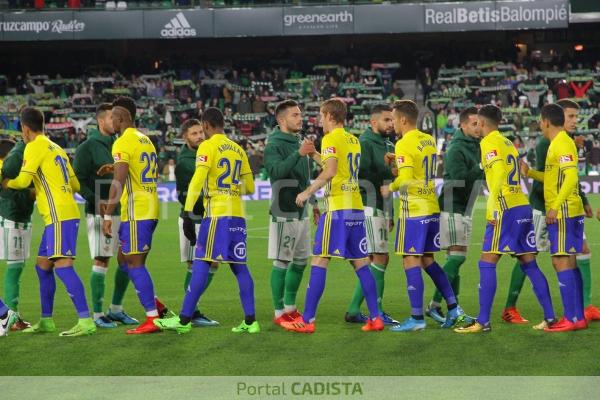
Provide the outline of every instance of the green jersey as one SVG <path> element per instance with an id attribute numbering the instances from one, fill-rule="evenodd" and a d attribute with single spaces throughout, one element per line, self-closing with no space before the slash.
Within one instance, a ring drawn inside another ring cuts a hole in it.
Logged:
<path id="1" fill-rule="evenodd" d="M 380 135 L 375 133 L 369 128 L 359 136 L 359 141 L 361 148 L 359 171 L 360 192 L 364 206 L 384 210 L 384 201 L 380 191 L 381 186 L 394 179 L 391 168 L 385 162 L 385 153 L 395 153 L 394 144 Z"/>
<path id="2" fill-rule="evenodd" d="M 294 218 L 302 218 L 306 216 L 304 207 L 298 207 L 295 202 L 296 196 L 307 188 L 310 184 L 310 173 L 312 160 L 307 156 L 299 155 L 300 141 L 299 136 L 282 132 L 278 127 L 269 136 L 264 155 L 264 164 L 270 179 L 272 191 L 272 199 L 270 213 L 273 217 Z"/>
<path id="3" fill-rule="evenodd" d="M 182 206 L 181 212 L 181 216 L 183 216 L 184 212 L 183 208 L 186 201 L 188 188 L 196 168 L 196 150 L 192 149 L 185 143 L 181 148 L 177 161 L 175 169 L 176 185 L 178 196 L 178 200 Z M 199 197 L 193 210 L 194 215 L 200 217 L 204 215 L 203 197 Z"/>
<path id="4" fill-rule="evenodd" d="M 466 215 L 472 193 L 478 180 L 482 180 L 484 176 L 483 172 L 479 166 L 481 160 L 480 153 L 481 152 L 478 140 L 466 135 L 459 129 L 457 129 L 447 147 L 444 157 L 444 184 L 439 200 L 440 210 L 450 213 L 457 213 Z M 445 200 L 448 195 L 452 196 L 450 201 Z"/>
<path id="5" fill-rule="evenodd" d="M 77 147 L 73 164 L 73 169 L 81 185 L 80 194 L 85 200 L 85 213 L 99 215 L 100 213 L 96 200 L 108 200 L 111 182 L 113 178 L 112 174 L 100 176 L 95 173 L 104 165 L 108 164 L 112 165 L 114 161 L 111 152 L 115 137 L 106 135 L 102 135 L 99 131 L 94 129 L 88 133 L 88 138 Z M 119 215 L 119 206 L 115 211 L 114 215 Z M 98 189 L 98 196 L 95 195 Z"/>
<path id="6" fill-rule="evenodd" d="M 14 222 L 27 223 L 31 222 L 31 216 L 33 212 L 34 202 L 29 189 L 25 190 L 19 190 L 7 189 L 0 192 L 0 217 Z M 1 179 L 14 179 L 19 175 L 21 167 L 23 163 L 23 155 L 25 147 L 25 143 L 19 140 L 7 155 L 4 160 L 0 160 L 1 174 Z"/>

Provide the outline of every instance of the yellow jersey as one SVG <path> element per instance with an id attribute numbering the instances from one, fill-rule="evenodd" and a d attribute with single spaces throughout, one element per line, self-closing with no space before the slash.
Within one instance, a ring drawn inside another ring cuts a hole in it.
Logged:
<path id="1" fill-rule="evenodd" d="M 570 218 L 583 215 L 585 214 L 582 201 L 579 195 L 579 181 L 570 183 L 573 187 L 568 193 L 566 199 L 559 204 L 555 204 L 558 199 L 560 190 L 565 183 L 564 174 L 565 170 L 573 168 L 577 177 L 578 154 L 576 146 L 574 142 L 565 131 L 561 131 L 551 142 L 548 151 L 545 163 L 544 180 L 544 195 L 546 210 L 553 209 L 558 211 L 558 218 Z"/>
<path id="2" fill-rule="evenodd" d="M 242 176 L 252 174 L 246 153 L 239 145 L 222 134 L 216 134 L 201 143 L 197 151 L 196 162 L 196 171 L 200 168 L 206 168 L 206 179 L 202 190 L 205 213 L 204 217 L 245 217 L 242 199 Z M 187 192 L 192 192 L 195 188 L 190 187 Z"/>
<path id="3" fill-rule="evenodd" d="M 159 206 L 157 190 L 158 172 L 157 154 L 154 146 L 149 138 L 134 128 L 128 128 L 123 133 L 114 143 L 112 149 L 112 155 L 115 163 L 128 163 L 128 175 L 122 193 L 120 201 L 121 205 L 121 221 L 158 219 L 159 211 Z"/>
<path id="4" fill-rule="evenodd" d="M 360 143 L 356 137 L 346 131 L 342 128 L 336 128 L 323 137 L 321 145 L 321 158 L 323 166 L 328 159 L 337 159 L 337 173 L 325 187 L 324 199 L 326 207 L 326 211 L 349 210 L 363 210 L 363 205 L 360 193 L 358 174 L 359 170 L 361 151 Z"/>
<path id="5" fill-rule="evenodd" d="M 481 163 L 485 173 L 486 181 L 489 191 L 493 192 L 494 188 L 498 188 L 496 198 L 491 194 L 488 200 L 487 215 L 487 219 L 495 219 L 496 212 L 515 207 L 530 204 L 522 189 L 520 179 L 519 154 L 511 141 L 505 137 L 498 131 L 493 131 L 480 141 L 481 153 Z M 494 175 L 491 168 L 497 163 L 499 163 L 501 173 Z"/>
<path id="6" fill-rule="evenodd" d="M 32 141 L 26 144 L 23 157 L 23 162 L 19 176 L 8 183 L 8 187 L 14 189 L 24 189 L 30 186 L 32 176 L 35 188 L 37 208 L 46 225 L 74 219 L 80 219 L 79 209 L 74 199 L 74 189 L 78 191 L 79 183 L 76 178 L 68 157 L 64 150 L 44 135 L 40 134 Z"/>
<path id="7" fill-rule="evenodd" d="M 415 129 L 405 133 L 395 146 L 396 163 L 398 170 L 398 178 L 390 185 L 390 189 L 394 191 L 400 188 L 400 215 L 404 218 L 426 216 L 439 213 L 440 211 L 435 188 L 435 179 L 437 164 L 437 149 L 435 139 L 430 135 Z"/>

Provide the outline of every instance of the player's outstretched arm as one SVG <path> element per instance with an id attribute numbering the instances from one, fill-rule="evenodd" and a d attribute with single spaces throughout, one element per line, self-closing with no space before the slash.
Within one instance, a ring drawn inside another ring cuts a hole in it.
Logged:
<path id="1" fill-rule="evenodd" d="M 23 171 L 14 179 L 9 180 L 5 183 L 5 187 L 7 188 L 20 190 L 28 188 L 31 184 L 33 179 L 33 175 L 27 172 Z"/>
<path id="2" fill-rule="evenodd" d="M 497 200 L 501 190 L 502 185 L 506 178 L 504 169 L 501 161 L 497 161 L 489 165 L 489 172 L 491 179 L 488 181 L 491 182 L 488 186 L 489 194 L 487 202 L 486 213 L 486 219 L 489 221 L 494 221 L 495 219 L 494 213 Z"/>
<path id="3" fill-rule="evenodd" d="M 569 195 L 575 191 L 578 185 L 578 177 L 577 168 L 573 167 L 561 169 L 563 176 L 563 182 L 559 192 L 556 199 L 552 205 L 551 208 L 557 211 L 562 203 L 563 204 Z"/>
<path id="4" fill-rule="evenodd" d="M 253 194 L 255 190 L 255 186 L 253 174 L 252 173 L 248 173 L 241 176 L 242 184 L 242 188 L 241 193 L 245 195 L 249 195 Z"/>
<path id="5" fill-rule="evenodd" d="M 119 162 L 115 164 L 113 178 L 109 192 L 109 197 L 104 209 L 104 213 L 103 232 L 106 237 L 112 237 L 112 216 L 121 198 L 123 187 L 127 178 L 129 170 L 129 165 L 125 162 Z"/>
<path id="6" fill-rule="evenodd" d="M 204 186 L 207 178 L 208 172 L 208 168 L 203 166 L 198 166 L 190 182 L 184 207 L 184 212 L 192 212 L 197 201 L 201 194 L 202 189 Z"/>
<path id="7" fill-rule="evenodd" d="M 338 163 L 337 158 L 330 157 L 326 160 L 322 171 L 319 175 L 311 184 L 306 190 L 298 194 L 296 200 L 296 204 L 301 207 L 302 207 L 307 200 L 321 188 L 334 178 L 337 173 L 337 169 Z"/>

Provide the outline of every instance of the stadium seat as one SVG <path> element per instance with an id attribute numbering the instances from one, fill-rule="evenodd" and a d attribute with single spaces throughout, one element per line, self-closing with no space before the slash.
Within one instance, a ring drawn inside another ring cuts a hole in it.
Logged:
<path id="1" fill-rule="evenodd" d="M 123 1 L 119 1 L 116 6 L 116 9 L 119 10 L 127 10 L 127 2 Z"/>
<path id="2" fill-rule="evenodd" d="M 115 10 L 116 8 L 116 3 L 113 1 L 107 1 L 105 5 L 106 10 Z"/>

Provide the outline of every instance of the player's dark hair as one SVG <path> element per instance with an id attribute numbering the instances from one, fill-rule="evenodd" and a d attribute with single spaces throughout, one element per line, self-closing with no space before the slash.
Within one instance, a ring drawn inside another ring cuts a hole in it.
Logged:
<path id="1" fill-rule="evenodd" d="M 500 108 L 492 104 L 488 104 L 481 107 L 478 112 L 478 115 L 486 119 L 492 123 L 497 127 L 500 123 L 502 119 L 502 113 Z"/>
<path id="2" fill-rule="evenodd" d="M 204 112 L 202 116 L 202 121 L 207 123 L 213 128 L 224 128 L 225 123 L 224 122 L 224 117 L 221 111 L 217 108 L 213 107 L 208 107 Z"/>
<path id="3" fill-rule="evenodd" d="M 4 159 L 10 151 L 15 145 L 16 144 L 14 140 L 8 139 L 3 139 L 1 140 L 0 141 L 0 159 Z"/>
<path id="4" fill-rule="evenodd" d="M 201 124 L 200 120 L 196 119 L 189 119 L 183 123 L 180 128 L 182 136 L 183 135 L 185 135 L 190 128 L 194 126 L 201 125 Z"/>
<path id="5" fill-rule="evenodd" d="M 42 132 L 44 128 L 44 116 L 42 112 L 37 109 L 33 107 L 26 107 L 21 110 L 20 117 L 20 124 L 26 126 L 35 132 Z"/>
<path id="6" fill-rule="evenodd" d="M 468 107 L 460 112 L 459 117 L 459 123 L 461 124 L 466 123 L 471 115 L 477 115 L 478 111 L 476 107 Z"/>
<path id="7" fill-rule="evenodd" d="M 100 118 L 106 111 L 108 111 L 112 110 L 113 106 L 111 103 L 100 103 L 96 109 L 96 118 Z"/>
<path id="8" fill-rule="evenodd" d="M 324 114 L 329 114 L 333 119 L 337 123 L 343 124 L 346 120 L 347 112 L 347 108 L 345 103 L 341 100 L 336 98 L 331 98 L 333 99 L 329 99 L 322 103 L 321 108 L 321 112 Z"/>
<path id="9" fill-rule="evenodd" d="M 541 116 L 542 120 L 549 121 L 552 126 L 557 127 L 562 127 L 565 122 L 564 111 L 562 107 L 557 104 L 547 104 L 542 107 L 541 112 Z"/>
<path id="10" fill-rule="evenodd" d="M 556 104 L 557 104 L 564 109 L 568 109 L 569 108 L 579 110 L 580 108 L 579 104 L 572 100 L 566 99 L 562 99 L 556 102 Z"/>
<path id="11" fill-rule="evenodd" d="M 417 104 L 411 100 L 396 100 L 393 105 L 393 110 L 400 114 L 404 117 L 408 119 L 410 123 L 416 124 L 418 120 L 419 112 Z"/>
<path id="12" fill-rule="evenodd" d="M 124 108 L 129 111 L 132 121 L 135 121 L 136 115 L 136 110 L 137 110 L 135 102 L 132 98 L 125 96 L 121 96 L 112 102 L 113 107 L 120 107 Z"/>
<path id="13" fill-rule="evenodd" d="M 386 104 L 377 104 L 372 107 L 371 106 L 370 114 L 371 116 L 383 113 L 384 112 L 390 112 L 392 111 L 392 107 L 390 105 Z"/>
<path id="14" fill-rule="evenodd" d="M 285 100 L 279 103 L 278 103 L 275 109 L 275 115 L 276 119 L 278 117 L 288 109 L 290 108 L 297 107 L 299 106 L 298 102 L 297 102 L 293 100 Z"/>

